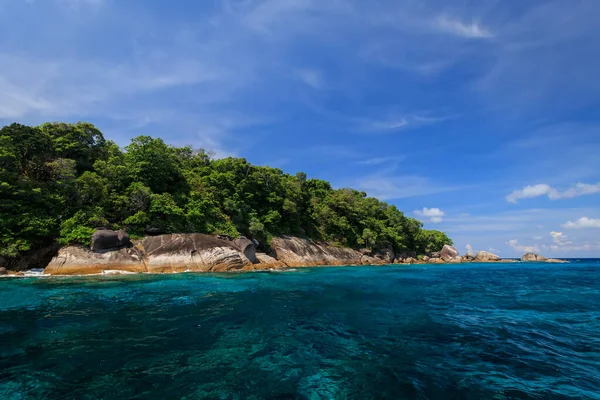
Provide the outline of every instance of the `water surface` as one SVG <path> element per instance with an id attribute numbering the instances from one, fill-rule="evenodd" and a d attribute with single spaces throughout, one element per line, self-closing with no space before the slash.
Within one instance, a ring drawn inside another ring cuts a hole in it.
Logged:
<path id="1" fill-rule="evenodd" d="M 300 269 L 296 272 L 217 275 L 195 274 L 0 279 L 0 399 L 368 399 L 600 399 L 600 264 L 596 259 L 565 264 L 484 264 Z"/>

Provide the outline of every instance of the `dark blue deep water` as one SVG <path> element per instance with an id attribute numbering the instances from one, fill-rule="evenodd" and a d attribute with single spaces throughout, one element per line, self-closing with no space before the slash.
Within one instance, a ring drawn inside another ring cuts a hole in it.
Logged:
<path id="1" fill-rule="evenodd" d="M 0 279 L 0 399 L 414 399 L 600 399 L 600 262 L 591 260 L 562 265 L 542 264 L 477 264 L 442 266 L 409 266 L 301 269 L 295 272 L 228 275 L 187 274 L 160 276 L 137 276 Z"/>

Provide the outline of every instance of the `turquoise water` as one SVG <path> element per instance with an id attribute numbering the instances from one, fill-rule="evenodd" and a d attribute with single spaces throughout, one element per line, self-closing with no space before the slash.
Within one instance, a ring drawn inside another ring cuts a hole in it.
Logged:
<path id="1" fill-rule="evenodd" d="M 415 399 L 600 399 L 600 262 L 592 260 L 562 265 L 528 264 L 477 264 L 442 266 L 405 266 L 301 269 L 295 272 L 228 275 L 189 275 L 0 279 L 0 399 Z"/>

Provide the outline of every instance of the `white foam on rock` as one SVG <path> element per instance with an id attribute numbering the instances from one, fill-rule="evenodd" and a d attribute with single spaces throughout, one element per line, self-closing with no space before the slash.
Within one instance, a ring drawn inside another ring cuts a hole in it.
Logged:
<path id="1" fill-rule="evenodd" d="M 118 270 L 104 270 L 102 273 L 102 275 L 127 275 L 138 274 L 135 272 Z"/>

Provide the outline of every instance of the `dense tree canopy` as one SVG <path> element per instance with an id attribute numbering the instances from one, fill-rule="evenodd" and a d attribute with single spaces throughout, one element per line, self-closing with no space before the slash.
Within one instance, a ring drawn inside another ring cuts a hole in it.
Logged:
<path id="1" fill-rule="evenodd" d="M 304 173 L 289 175 L 279 169 L 252 165 L 242 158 L 211 159 L 205 150 L 195 150 L 190 147 L 171 147 L 161 140 L 145 136 L 135 137 L 123 151 L 115 144 L 106 140 L 98 129 L 89 123 L 48 123 L 35 127 L 15 124 L 0 129 L 0 256 L 14 257 L 56 241 L 63 243 L 88 243 L 92 232 L 98 227 L 126 228 L 132 234 L 141 236 L 148 229 L 158 232 L 198 232 L 252 237 L 267 245 L 272 236 L 288 234 L 302 236 L 346 246 L 375 249 L 392 246 L 396 251 L 413 251 L 418 254 L 436 251 L 451 240 L 441 232 L 424 230 L 420 222 L 403 214 L 395 207 L 352 189 L 333 189 L 327 181 L 308 179 Z"/>

